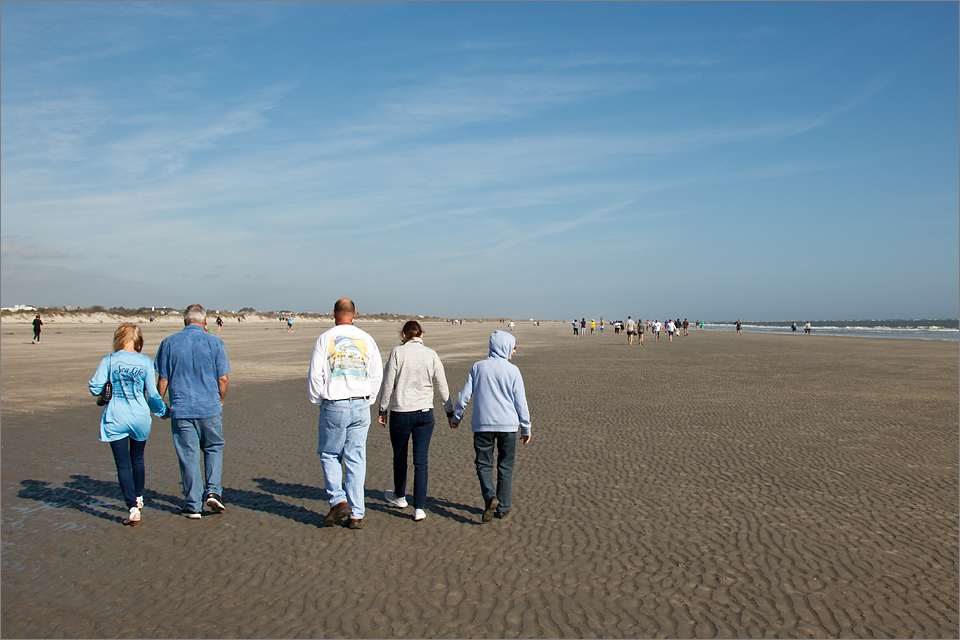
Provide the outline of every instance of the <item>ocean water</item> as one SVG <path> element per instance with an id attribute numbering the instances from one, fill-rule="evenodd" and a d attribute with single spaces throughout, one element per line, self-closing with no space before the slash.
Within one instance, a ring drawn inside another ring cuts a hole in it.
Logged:
<path id="1" fill-rule="evenodd" d="M 914 339 L 949 340 L 956 341 L 960 340 L 960 322 L 956 319 L 893 319 L 891 320 L 833 320 L 811 321 L 812 335 L 851 336 Z M 742 321 L 743 332 L 782 333 L 791 334 L 791 321 Z M 726 331 L 735 331 L 735 321 L 705 322 L 705 330 Z M 803 334 L 803 328 L 807 321 L 797 320 L 797 334 Z"/>

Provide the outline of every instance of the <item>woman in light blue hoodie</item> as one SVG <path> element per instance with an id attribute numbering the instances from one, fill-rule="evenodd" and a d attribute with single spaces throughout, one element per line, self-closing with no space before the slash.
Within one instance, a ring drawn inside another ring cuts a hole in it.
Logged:
<path id="1" fill-rule="evenodd" d="M 485 507 L 482 517 L 482 523 L 488 523 L 495 517 L 502 519 L 508 515 L 511 507 L 511 488 L 518 427 L 522 444 L 527 445 L 531 439 L 531 423 L 520 369 L 509 361 L 515 351 L 516 338 L 508 332 L 496 331 L 490 336 L 488 357 L 474 364 L 456 403 L 450 426 L 456 428 L 461 421 L 465 410 L 473 396 L 475 399 L 471 424 L 474 437 L 475 462 Z M 493 479 L 493 453 L 495 445 L 497 449 L 497 480 L 495 486 Z"/>

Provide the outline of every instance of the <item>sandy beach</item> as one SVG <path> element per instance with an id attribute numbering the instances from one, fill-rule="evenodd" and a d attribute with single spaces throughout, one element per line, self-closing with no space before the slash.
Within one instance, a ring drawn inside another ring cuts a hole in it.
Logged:
<path id="1" fill-rule="evenodd" d="M 282 323 L 228 323 L 221 333 L 233 368 L 224 414 L 224 513 L 192 521 L 178 516 L 183 497 L 168 423 L 156 419 L 146 450 L 147 492 L 142 526 L 121 527 L 124 509 L 108 444 L 97 441 L 99 413 L 86 385 L 109 346 L 116 323 L 47 322 L 40 345 L 32 345 L 30 326 L 4 320 L 0 337 L 2 437 L 2 637 L 298 638 L 303 637 L 628 637 L 958 637 L 958 403 L 960 376 L 957 342 L 702 332 L 632 347 L 617 335 L 574 337 L 567 323 L 518 324 L 515 362 L 523 372 L 532 416 L 533 441 L 517 451 L 511 518 L 480 525 L 481 504 L 468 421 L 456 432 L 439 419 L 431 447 L 427 519 L 421 522 L 383 502 L 383 492 L 393 481 L 388 431 L 373 423 L 369 431 L 364 530 L 319 526 L 328 508 L 316 449 L 318 409 L 306 399 L 306 373 L 314 341 L 332 322 L 297 323 L 290 335 Z M 489 332 L 507 325 L 425 323 L 425 342 L 441 355 L 452 391 L 459 391 L 473 362 L 486 356 Z M 376 338 L 385 357 L 398 342 L 398 322 L 357 323 Z M 143 325 L 146 355 L 154 356 L 161 340 L 183 326 L 166 322 Z"/>

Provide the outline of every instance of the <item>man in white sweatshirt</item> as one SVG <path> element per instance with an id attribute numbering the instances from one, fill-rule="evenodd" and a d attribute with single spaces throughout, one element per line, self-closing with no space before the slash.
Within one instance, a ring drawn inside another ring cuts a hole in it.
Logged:
<path id="1" fill-rule="evenodd" d="M 361 530 L 364 513 L 364 486 L 366 466 L 366 439 L 370 424 L 370 406 L 374 404 L 381 384 L 383 370 L 382 359 L 375 341 L 365 332 L 352 325 L 357 314 L 352 300 L 344 298 L 337 301 L 334 308 L 335 327 L 322 334 L 315 344 L 308 373 L 308 395 L 311 402 L 320 406 L 319 427 L 319 453 L 331 509 L 323 521 L 323 525 L 332 525 L 347 519 L 347 528 Z"/>
<path id="2" fill-rule="evenodd" d="M 518 427 L 521 441 L 525 445 L 531 441 L 531 425 L 523 381 L 519 368 L 509 361 L 515 351 L 516 339 L 511 333 L 496 330 L 490 337 L 488 358 L 475 363 L 457 400 L 450 426 L 456 428 L 459 424 L 471 397 L 475 396 L 471 425 L 474 437 L 475 463 L 485 506 L 481 521 L 488 524 L 494 517 L 501 519 L 508 515 L 511 507 L 512 480 Z M 495 486 L 493 479 L 493 454 L 495 444 L 497 449 L 497 480 Z"/>

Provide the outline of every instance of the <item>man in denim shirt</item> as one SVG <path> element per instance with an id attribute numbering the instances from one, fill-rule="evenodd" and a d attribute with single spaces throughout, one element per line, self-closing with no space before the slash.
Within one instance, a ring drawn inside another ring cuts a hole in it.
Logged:
<path id="1" fill-rule="evenodd" d="M 192 519 L 200 519 L 205 495 L 205 504 L 216 514 L 225 510 L 221 495 L 222 450 L 224 443 L 222 432 L 222 403 L 227 390 L 230 367 L 225 351 L 223 341 L 206 330 L 206 311 L 200 304 L 192 304 L 184 312 L 184 330 L 161 341 L 155 362 L 159 378 L 157 388 L 162 398 L 169 387 L 171 424 L 174 444 L 178 456 L 186 505 L 181 514 Z M 201 476 L 200 457 L 202 450 L 205 475 Z"/>

